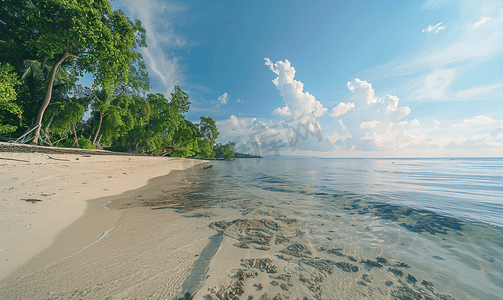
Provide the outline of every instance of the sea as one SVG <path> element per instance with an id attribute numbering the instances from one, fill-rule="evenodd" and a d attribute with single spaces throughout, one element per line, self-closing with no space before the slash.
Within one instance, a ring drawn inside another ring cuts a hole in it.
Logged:
<path id="1" fill-rule="evenodd" d="M 275 157 L 257 159 L 212 160 L 150 180 L 146 186 L 117 195 L 91 201 L 120 212 L 115 225 L 98 240 L 70 255 L 19 278 L 0 289 L 0 299 L 111 299 L 298 300 L 366 299 L 399 300 L 495 300 L 503 298 L 503 158 L 340 159 Z M 56 243 L 46 251 L 57 251 L 61 243 Z M 189 167 L 194 161 L 183 160 Z"/>
<path id="2" fill-rule="evenodd" d="M 205 175 L 190 179 L 196 183 L 184 193 L 183 204 L 172 206 L 188 216 L 207 216 L 227 222 L 221 229 L 229 236 L 241 242 L 233 245 L 237 248 L 263 249 L 267 255 L 286 262 L 282 267 L 284 272 L 294 276 L 298 285 L 304 288 L 283 290 L 285 296 L 304 295 L 310 299 L 503 299 L 503 158 L 489 158 L 341 159 L 313 158 L 293 158 L 279 157 L 238 159 L 231 161 L 211 161 L 213 167 L 205 171 Z M 282 234 L 255 222 L 263 217 L 289 228 Z M 207 292 L 216 281 L 205 283 L 203 279 L 197 286 L 199 296 L 208 297 Z M 256 220 L 247 230 L 224 228 L 233 224 L 242 224 L 243 220 Z M 264 243 L 257 240 L 258 231 L 273 239 Z M 212 263 L 204 268 L 209 272 L 205 278 L 210 276 Z M 217 251 L 211 259 L 216 261 Z M 212 292 L 218 296 L 217 289 Z"/>

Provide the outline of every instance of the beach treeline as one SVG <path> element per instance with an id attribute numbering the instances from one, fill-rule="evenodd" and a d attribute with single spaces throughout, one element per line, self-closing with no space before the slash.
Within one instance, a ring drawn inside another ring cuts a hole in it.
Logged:
<path id="1" fill-rule="evenodd" d="M 219 133 L 212 117 L 201 117 L 199 122 L 189 122 L 184 115 L 190 108 L 189 96 L 176 85 L 169 97 L 159 93 L 149 93 L 150 81 L 145 62 L 139 49 L 146 46 L 146 31 L 139 20 L 132 20 L 121 11 L 113 8 L 109 0 L 3 0 L 0 10 L 0 138 L 4 141 L 11 141 L 32 130 L 33 137 L 29 143 L 46 146 L 112 150 L 185 157 L 215 157 L 213 149 Z M 83 75 L 94 77 L 92 87 L 77 84 Z"/>

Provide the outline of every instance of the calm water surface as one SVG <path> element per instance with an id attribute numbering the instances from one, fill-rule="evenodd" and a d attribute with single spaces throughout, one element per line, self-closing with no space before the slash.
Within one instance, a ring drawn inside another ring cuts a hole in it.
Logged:
<path id="1" fill-rule="evenodd" d="M 314 159 L 297 159 L 280 158 L 276 159 L 243 159 L 233 162 L 218 162 L 218 176 L 214 181 L 222 181 L 219 185 L 238 185 L 242 188 L 255 187 L 286 192 L 309 193 L 333 193 L 348 192 L 371 196 L 382 202 L 397 204 L 419 209 L 425 209 L 455 217 L 482 222 L 503 227 L 503 159 Z"/>
<path id="2" fill-rule="evenodd" d="M 172 207 L 189 216 L 209 216 L 212 221 L 271 218 L 289 228 L 303 233 L 296 236 L 289 236 L 286 242 L 276 240 L 268 244 L 270 250 L 261 254 L 273 258 L 274 263 L 281 263 L 281 256 L 288 245 L 303 245 L 311 250 L 312 260 L 306 262 L 306 257 L 289 261 L 285 269 L 292 274 L 311 271 L 311 275 L 324 274 L 321 294 L 310 290 L 310 296 L 319 299 L 397 299 L 500 299 L 503 294 L 503 159 L 297 159 L 280 157 L 265 159 L 244 159 L 232 161 L 213 161 L 214 167 L 198 178 L 195 182 Z M 355 273 L 333 270 L 327 273 L 315 265 L 342 259 L 361 268 Z M 364 262 L 384 258 L 388 261 L 382 266 L 373 267 Z M 232 247 L 231 252 L 241 251 L 246 258 L 254 251 Z M 211 261 L 217 261 L 225 249 L 221 247 Z M 362 282 L 363 273 L 373 278 L 371 283 Z M 260 232 L 260 228 L 251 228 L 249 232 Z M 429 290 L 425 284 L 432 284 L 435 290 Z M 397 265 L 404 275 L 395 273 Z M 222 283 L 229 279 L 226 274 L 221 279 Z M 417 282 L 409 279 L 409 275 L 417 278 Z M 209 278 L 215 278 L 221 275 L 213 274 Z M 208 281 L 207 286 L 216 285 Z"/>

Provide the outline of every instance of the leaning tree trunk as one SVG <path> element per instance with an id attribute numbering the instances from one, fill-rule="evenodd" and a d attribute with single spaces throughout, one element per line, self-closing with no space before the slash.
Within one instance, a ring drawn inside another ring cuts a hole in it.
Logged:
<path id="1" fill-rule="evenodd" d="M 93 140 L 93 144 L 96 145 L 96 142 L 98 135 L 99 134 L 102 123 L 103 117 L 104 117 L 101 111 L 101 110 L 99 111 L 100 113 L 99 125 L 98 127 Z"/>
<path id="2" fill-rule="evenodd" d="M 39 110 L 37 117 L 35 121 L 35 125 L 39 125 L 35 132 L 35 136 L 31 144 L 37 144 L 38 142 L 41 126 L 42 121 L 44 113 L 49 104 L 52 95 L 52 91 L 56 73 L 58 68 L 63 61 L 68 57 L 73 56 L 71 57 L 80 58 L 77 56 L 69 53 L 69 40 L 67 39 L 66 49 L 63 55 L 54 65 L 51 70 L 50 77 L 45 97 L 41 107 Z"/>

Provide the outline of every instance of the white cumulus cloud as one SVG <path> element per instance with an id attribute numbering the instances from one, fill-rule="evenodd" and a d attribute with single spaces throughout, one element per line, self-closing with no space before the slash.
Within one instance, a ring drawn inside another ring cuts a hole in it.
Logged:
<path id="1" fill-rule="evenodd" d="M 217 105 L 216 105 L 217 107 L 227 104 L 228 100 L 229 100 L 229 96 L 228 93 L 224 93 L 224 94 L 218 97 Z"/>
<path id="2" fill-rule="evenodd" d="M 375 128 L 378 124 L 379 126 L 380 122 L 376 120 L 372 121 L 366 122 L 362 122 L 359 127 L 361 128 L 359 129 L 371 128 Z"/>
<path id="3" fill-rule="evenodd" d="M 399 98 L 393 95 L 386 95 L 382 97 L 377 97 L 371 83 L 356 78 L 352 81 L 347 83 L 348 88 L 353 94 L 348 103 L 340 103 L 334 110 L 334 112 L 345 110 L 344 114 L 340 114 L 339 126 L 330 136 L 329 134 L 328 139 L 335 147 L 335 149 L 346 150 L 356 149 L 365 151 L 370 150 L 393 149 L 399 147 L 403 147 L 412 141 L 411 134 L 405 134 L 404 128 L 409 126 L 409 122 L 400 120 L 409 115 L 411 111 L 409 107 L 399 107 Z M 333 112 L 333 116 L 337 116 Z M 344 136 L 341 132 L 345 132 Z"/>
<path id="4" fill-rule="evenodd" d="M 296 71 L 289 61 L 285 59 L 285 61 L 278 61 L 274 63 L 269 59 L 265 57 L 265 65 L 267 65 L 272 72 L 278 75 L 273 81 L 277 88 L 285 103 L 285 107 L 277 109 L 273 112 L 276 114 L 280 114 L 287 115 L 287 113 L 297 116 L 307 113 L 313 113 L 317 117 L 323 115 L 328 109 L 323 107 L 321 103 L 315 99 L 315 97 L 307 92 L 303 91 L 304 87 L 302 82 L 294 79 Z"/>
<path id="5" fill-rule="evenodd" d="M 460 127 L 464 127 L 474 125 L 486 125 L 495 122 L 492 118 L 484 116 L 477 116 L 472 119 L 466 120 L 465 119 L 463 123 L 455 124 L 454 123 L 451 127 L 455 128 Z"/>
<path id="6" fill-rule="evenodd" d="M 350 110 L 356 107 L 354 103 L 344 103 L 342 102 L 332 109 L 332 113 L 329 116 L 338 117 L 346 113 Z"/>
<path id="7" fill-rule="evenodd" d="M 378 102 L 374 89 L 372 88 L 372 84 L 367 82 L 368 81 L 363 81 L 357 78 L 356 78 L 352 81 L 347 83 L 348 89 L 352 92 L 361 94 L 361 96 L 363 96 L 366 101 L 366 103 L 370 105 L 370 104 Z"/>
<path id="8" fill-rule="evenodd" d="M 273 112 L 274 114 L 279 115 L 291 115 L 291 113 L 288 106 L 284 106 L 283 108 L 276 108 Z"/>

